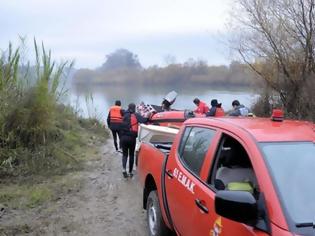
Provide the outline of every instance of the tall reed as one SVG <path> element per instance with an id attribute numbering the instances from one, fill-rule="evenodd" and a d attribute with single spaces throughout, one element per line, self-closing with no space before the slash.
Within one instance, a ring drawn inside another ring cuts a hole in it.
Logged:
<path id="1" fill-rule="evenodd" d="M 10 42 L 7 50 L 1 51 L 0 60 L 0 172 L 9 169 L 16 169 L 20 167 L 38 167 L 42 169 L 55 167 L 63 164 L 66 156 L 73 157 L 63 147 L 68 144 L 75 145 L 74 141 L 80 142 L 78 135 L 69 135 L 69 133 L 75 134 L 75 127 L 78 127 L 78 120 L 72 110 L 59 103 L 59 99 L 66 91 L 62 83 L 67 75 L 66 71 L 73 66 L 73 62 L 64 61 L 66 62 L 56 63 L 52 58 L 51 51 L 46 51 L 43 43 L 39 46 L 34 38 L 35 65 L 31 67 L 29 62 L 25 65 L 20 63 L 21 54 L 19 46 L 15 50 Z M 68 125 L 64 123 L 72 123 L 72 125 Z"/>

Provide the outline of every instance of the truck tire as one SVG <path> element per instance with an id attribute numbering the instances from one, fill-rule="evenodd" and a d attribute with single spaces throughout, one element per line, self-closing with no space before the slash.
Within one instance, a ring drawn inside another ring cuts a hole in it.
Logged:
<path id="1" fill-rule="evenodd" d="M 171 235 L 171 232 L 165 224 L 162 216 L 159 202 L 157 194 L 157 191 L 151 191 L 148 197 L 147 202 L 147 218 L 149 235 L 152 236 L 166 236 Z"/>

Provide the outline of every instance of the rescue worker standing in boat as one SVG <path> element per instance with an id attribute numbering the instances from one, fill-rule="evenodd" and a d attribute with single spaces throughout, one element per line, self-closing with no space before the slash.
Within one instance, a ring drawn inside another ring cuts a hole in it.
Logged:
<path id="1" fill-rule="evenodd" d="M 134 155 L 136 143 L 136 139 L 138 134 L 138 124 L 140 123 L 144 123 L 148 121 L 148 118 L 144 118 L 139 114 L 135 112 L 136 108 L 135 104 L 131 102 L 128 106 L 128 110 L 124 112 L 123 119 L 123 123 L 121 131 L 121 141 L 123 152 L 122 160 L 123 174 L 124 178 L 127 178 L 128 176 L 126 169 L 126 168 L 128 157 L 129 154 L 129 177 L 132 177 L 133 175 Z"/>
<path id="2" fill-rule="evenodd" d="M 222 103 L 218 103 L 217 99 L 213 99 L 212 101 L 211 99 L 211 106 L 210 110 L 206 114 L 207 118 L 209 116 L 221 117 L 225 115 L 225 113 L 222 107 Z"/>
<path id="3" fill-rule="evenodd" d="M 120 100 L 116 100 L 115 103 L 115 105 L 110 108 L 107 119 L 107 124 L 110 129 L 112 132 L 114 143 L 114 144 L 116 151 L 121 148 L 120 141 L 121 141 L 120 132 L 123 120 L 122 114 L 123 114 L 121 107 L 121 102 Z M 119 139 L 119 146 L 118 148 L 117 139 L 117 135 Z"/>
<path id="4" fill-rule="evenodd" d="M 209 111 L 209 107 L 207 106 L 205 102 L 201 101 L 197 98 L 196 97 L 193 101 L 193 102 L 197 107 L 194 111 L 195 113 L 200 114 L 204 114 L 208 112 Z"/>

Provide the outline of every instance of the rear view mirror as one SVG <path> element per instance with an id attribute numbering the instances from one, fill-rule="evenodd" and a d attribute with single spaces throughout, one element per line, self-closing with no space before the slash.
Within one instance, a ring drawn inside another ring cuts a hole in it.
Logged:
<path id="1" fill-rule="evenodd" d="M 215 200 L 215 209 L 216 213 L 224 217 L 237 222 L 244 223 L 248 225 L 255 226 L 258 219 L 258 212 L 257 201 L 251 193 L 244 191 L 227 191 L 223 190 L 216 193 Z"/>

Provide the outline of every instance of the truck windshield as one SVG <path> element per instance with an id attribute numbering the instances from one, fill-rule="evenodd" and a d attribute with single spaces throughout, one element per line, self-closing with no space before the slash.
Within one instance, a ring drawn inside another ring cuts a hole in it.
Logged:
<path id="1" fill-rule="evenodd" d="M 281 202 L 293 224 L 297 225 L 301 223 L 310 222 L 315 222 L 315 190 L 314 186 L 315 176 L 315 144 L 312 142 L 274 142 L 272 143 L 260 143 L 266 161 L 272 176 L 274 184 L 277 189 Z"/>

